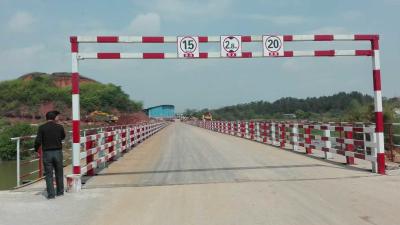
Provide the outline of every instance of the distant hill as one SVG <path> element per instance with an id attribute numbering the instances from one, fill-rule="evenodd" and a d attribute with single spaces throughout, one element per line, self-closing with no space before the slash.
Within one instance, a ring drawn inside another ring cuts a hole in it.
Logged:
<path id="1" fill-rule="evenodd" d="M 27 118 L 38 119 L 43 118 L 45 113 L 50 110 L 56 109 L 63 112 L 67 116 L 71 115 L 71 88 L 70 73 L 57 73 L 49 74 L 37 72 L 23 75 L 17 79 L 0 82 L 0 116 L 6 117 Z M 114 114 L 136 112 L 142 110 L 142 103 L 130 99 L 128 94 L 124 93 L 120 87 L 113 84 L 103 84 L 82 75 L 80 79 L 81 105 L 82 116 L 96 110 L 113 113 Z"/>
<path id="2" fill-rule="evenodd" d="M 303 119 L 325 121 L 374 121 L 374 114 L 373 97 L 356 92 L 347 93 L 342 92 L 329 96 L 315 97 L 303 99 L 288 97 L 282 98 L 273 102 L 263 101 L 252 102 L 248 103 L 229 106 L 211 110 L 205 109 L 199 111 L 193 110 L 186 110 L 185 115 L 189 116 L 191 115 L 200 118 L 203 113 L 209 111 L 212 113 L 214 119 L 230 120 L 249 119 Z M 394 116 L 394 110 L 400 106 L 400 101 L 397 97 L 390 99 L 384 99 L 385 115 L 386 121 L 391 120 Z"/>

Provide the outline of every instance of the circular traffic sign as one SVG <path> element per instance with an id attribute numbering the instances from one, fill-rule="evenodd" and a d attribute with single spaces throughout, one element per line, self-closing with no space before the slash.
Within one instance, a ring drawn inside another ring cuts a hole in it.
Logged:
<path id="1" fill-rule="evenodd" d="M 179 45 L 182 52 L 187 53 L 194 53 L 196 50 L 198 45 L 196 40 L 192 37 L 189 36 L 182 38 Z"/>
<path id="2" fill-rule="evenodd" d="M 275 36 L 270 36 L 267 38 L 266 39 L 264 44 L 266 48 L 269 52 L 279 52 L 281 50 L 282 46 L 282 41 L 279 37 Z"/>
<path id="3" fill-rule="evenodd" d="M 226 37 L 223 41 L 223 47 L 226 52 L 232 53 L 238 51 L 240 47 L 240 43 L 239 39 L 233 36 L 228 36 L 230 37 Z"/>

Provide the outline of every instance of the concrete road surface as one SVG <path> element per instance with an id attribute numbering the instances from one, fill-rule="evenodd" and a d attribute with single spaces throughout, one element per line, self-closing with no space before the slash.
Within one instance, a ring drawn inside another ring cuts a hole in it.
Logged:
<path id="1" fill-rule="evenodd" d="M 366 224 L 391 225 L 400 224 L 398 213 L 400 206 L 400 175 L 381 176 L 373 174 L 366 170 L 370 165 L 359 161 L 357 167 L 347 167 L 338 163 L 321 160 L 254 142 L 202 129 L 177 122 L 172 124 L 140 145 L 96 176 L 87 181 L 81 193 L 69 194 L 51 201 L 46 200 L 43 195 L 44 184 L 39 190 L 37 187 L 17 192 L 0 192 L 0 224 L 58 224 L 90 224 L 173 225 L 246 225 L 260 224 L 283 225 Z"/>

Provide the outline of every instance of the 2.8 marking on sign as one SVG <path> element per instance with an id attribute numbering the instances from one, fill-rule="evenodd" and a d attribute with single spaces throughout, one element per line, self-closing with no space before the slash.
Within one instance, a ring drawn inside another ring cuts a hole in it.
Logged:
<path id="1" fill-rule="evenodd" d="M 221 57 L 241 57 L 242 53 L 241 40 L 241 36 L 221 36 L 220 42 L 221 48 Z"/>
<path id="2" fill-rule="evenodd" d="M 284 45 L 283 36 L 279 36 L 268 35 L 264 36 L 263 37 L 263 42 L 264 56 L 267 57 L 275 57 L 284 56 Z"/>
<path id="3" fill-rule="evenodd" d="M 181 58 L 198 58 L 199 56 L 199 41 L 197 36 L 185 36 L 181 37 L 178 37 L 177 44 L 178 42 L 178 57 Z"/>

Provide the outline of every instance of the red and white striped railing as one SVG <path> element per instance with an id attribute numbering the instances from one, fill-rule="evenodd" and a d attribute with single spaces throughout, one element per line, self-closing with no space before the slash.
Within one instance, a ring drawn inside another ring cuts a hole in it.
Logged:
<path id="1" fill-rule="evenodd" d="M 79 145 L 79 164 L 77 165 L 82 174 L 90 176 L 94 175 L 94 169 L 99 167 L 103 164 L 111 161 L 125 153 L 130 149 L 140 143 L 166 126 L 168 124 L 164 122 L 154 122 L 150 123 L 143 123 L 120 126 L 111 126 L 81 130 L 81 133 Z M 33 147 L 28 149 L 22 149 L 22 145 L 23 141 L 33 141 L 36 135 L 27 136 L 11 138 L 12 141 L 16 141 L 17 164 L 16 179 L 17 187 L 20 187 L 22 183 L 27 185 L 42 178 L 43 176 L 42 151 L 40 149 L 37 156 L 31 153 L 26 153 L 29 155 L 34 155 L 32 158 L 21 161 L 21 153 L 34 151 Z M 64 162 L 72 160 L 70 158 L 64 158 Z M 68 140 L 64 141 L 70 143 L 71 139 L 68 135 Z M 72 149 L 63 149 L 69 151 Z M 80 164 L 84 161 L 87 161 L 83 164 Z"/>
<path id="2" fill-rule="evenodd" d="M 297 151 L 304 149 L 305 154 L 310 154 L 315 150 L 324 151 L 326 159 L 332 158 L 332 154 L 337 154 L 346 156 L 346 164 L 354 164 L 355 158 L 372 162 L 372 168 L 373 172 L 378 172 L 376 163 L 380 163 L 377 157 L 377 138 L 375 133 L 376 125 L 366 124 L 338 124 L 332 123 L 310 124 L 283 122 L 249 121 L 191 121 L 190 124 L 214 131 L 248 139 L 282 148 L 288 148 Z"/>
<path id="3" fill-rule="evenodd" d="M 166 126 L 168 124 L 164 122 L 158 122 L 154 123 L 148 123 L 136 125 L 128 125 L 116 127 L 92 134 L 90 132 L 80 138 L 80 143 L 84 145 L 84 149 L 79 154 L 80 161 L 85 160 L 86 162 L 79 165 L 80 167 L 81 175 L 93 176 L 95 173 L 94 169 L 104 167 L 106 162 L 111 162 L 133 147 L 142 142 Z"/>

